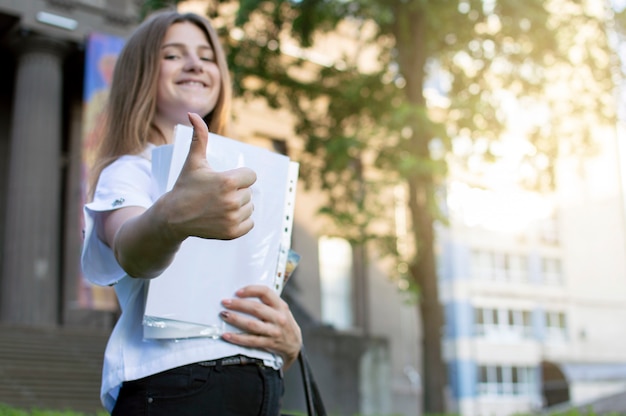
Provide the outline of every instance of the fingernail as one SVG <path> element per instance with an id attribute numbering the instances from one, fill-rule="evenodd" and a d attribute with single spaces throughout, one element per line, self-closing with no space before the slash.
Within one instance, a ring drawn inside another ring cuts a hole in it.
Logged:
<path id="1" fill-rule="evenodd" d="M 220 313 L 220 317 L 222 317 L 224 319 L 228 319 L 230 315 L 228 311 L 221 311 Z"/>
<path id="2" fill-rule="evenodd" d="M 222 301 L 222 303 L 223 305 L 228 307 L 229 306 L 232 304 L 232 300 L 230 299 L 226 299 Z"/>
<path id="3" fill-rule="evenodd" d="M 223 335 L 222 333 L 222 338 L 225 340 L 231 340 L 232 336 L 230 333 L 224 333 Z"/>

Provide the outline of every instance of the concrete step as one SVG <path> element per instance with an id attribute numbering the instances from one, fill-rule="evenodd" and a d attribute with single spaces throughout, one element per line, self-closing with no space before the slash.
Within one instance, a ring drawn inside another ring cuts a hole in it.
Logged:
<path id="1" fill-rule="evenodd" d="M 57 328 L 34 328 L 6 325 L 0 325 L 0 402 L 19 408 L 30 409 L 70 410 L 94 414 L 102 410 L 99 397 L 103 352 L 108 338 L 108 332 L 90 330 Z"/>

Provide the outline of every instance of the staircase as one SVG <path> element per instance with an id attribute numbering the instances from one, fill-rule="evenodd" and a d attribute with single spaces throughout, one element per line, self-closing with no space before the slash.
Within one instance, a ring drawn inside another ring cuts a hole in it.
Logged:
<path id="1" fill-rule="evenodd" d="M 93 414 L 103 411 L 99 398 L 101 372 L 103 355 L 107 340 L 108 334 L 100 331 L 57 328 L 51 329 L 30 328 L 6 325 L 0 325 L 0 403 L 24 409 L 70 410 Z"/>

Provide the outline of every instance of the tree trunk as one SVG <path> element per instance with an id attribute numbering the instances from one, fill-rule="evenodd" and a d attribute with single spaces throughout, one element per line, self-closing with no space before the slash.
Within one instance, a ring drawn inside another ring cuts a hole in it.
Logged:
<path id="1" fill-rule="evenodd" d="M 436 205 L 434 198 L 435 183 L 432 172 L 423 172 L 411 173 L 407 179 L 409 192 L 408 206 L 412 221 L 412 229 L 416 252 L 416 257 L 410 267 L 411 276 L 418 285 L 420 292 L 420 307 L 423 330 L 422 370 L 423 390 L 423 405 L 425 413 L 443 413 L 445 409 L 444 390 L 446 383 L 446 372 L 442 357 L 442 345 L 443 311 L 439 300 L 438 283 L 434 250 L 434 223 L 432 210 Z M 426 48 L 424 12 L 413 3 L 398 3 L 395 13 L 397 19 L 394 26 L 399 68 L 406 82 L 404 90 L 408 102 L 415 108 L 426 108 L 423 92 L 425 78 Z M 412 136 L 407 145 L 408 150 L 420 160 L 430 160 L 429 143 L 431 139 L 423 125 L 419 125 L 418 117 L 414 117 L 406 123 L 412 128 Z"/>
<path id="2" fill-rule="evenodd" d="M 423 391 L 423 407 L 425 413 L 445 413 L 444 388 L 446 384 L 446 371 L 442 357 L 442 345 L 443 311 L 439 300 L 438 283 L 434 250 L 434 229 L 428 201 L 432 196 L 432 183 L 422 179 L 409 179 L 409 207 L 413 223 L 414 238 L 418 246 L 416 258 L 410 268 L 411 276 L 417 283 L 420 290 L 419 305 L 421 314 L 423 331 L 422 338 L 422 369 Z"/>

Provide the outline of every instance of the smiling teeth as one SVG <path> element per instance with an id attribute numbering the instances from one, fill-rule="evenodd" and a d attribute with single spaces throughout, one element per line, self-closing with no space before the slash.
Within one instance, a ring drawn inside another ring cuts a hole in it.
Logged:
<path id="1" fill-rule="evenodd" d="M 201 82 L 195 81 L 187 81 L 179 83 L 182 85 L 192 85 L 199 86 L 203 86 L 205 85 Z"/>

